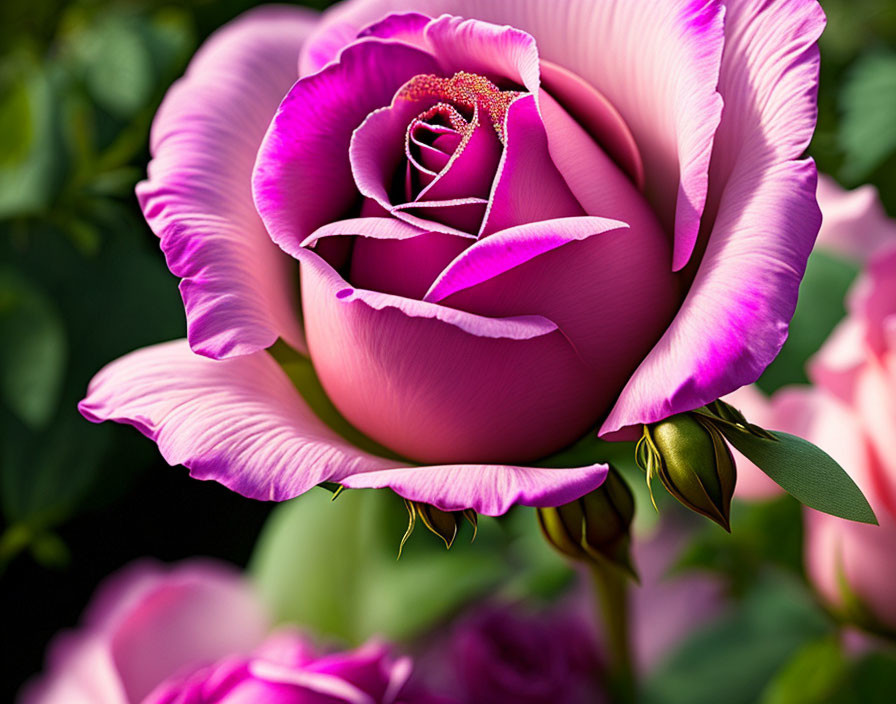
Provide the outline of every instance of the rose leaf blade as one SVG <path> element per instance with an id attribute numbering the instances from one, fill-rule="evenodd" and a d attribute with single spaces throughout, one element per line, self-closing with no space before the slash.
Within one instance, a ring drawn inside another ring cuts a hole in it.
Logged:
<path id="1" fill-rule="evenodd" d="M 720 425 L 720 429 L 731 444 L 785 490 L 806 506 L 845 519 L 864 523 L 877 524 L 875 515 L 863 493 L 841 466 L 824 451 L 804 439 L 782 432 L 774 431 L 775 441 L 764 439 L 740 430 Z"/>

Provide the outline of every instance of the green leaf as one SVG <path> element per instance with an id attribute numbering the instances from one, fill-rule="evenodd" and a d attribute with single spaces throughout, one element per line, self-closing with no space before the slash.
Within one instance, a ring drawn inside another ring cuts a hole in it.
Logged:
<path id="1" fill-rule="evenodd" d="M 17 416 L 33 427 L 40 427 L 46 424 L 56 408 L 67 355 L 67 346 L 64 328 L 52 302 L 24 278 L 11 269 L 3 267 L 0 271 L 0 344 L 0 397 Z"/>
<path id="2" fill-rule="evenodd" d="M 874 513 L 861 491 L 848 474 L 823 450 L 803 439 L 786 433 L 774 431 L 775 441 L 765 439 L 720 423 L 719 428 L 734 447 L 789 493 L 806 506 L 839 517 L 864 523 L 877 524 Z"/>
<path id="3" fill-rule="evenodd" d="M 0 165 L 4 166 L 13 163 L 17 163 L 26 157 L 30 149 L 33 138 L 31 99 L 27 83 L 21 75 L 14 74 L 8 64 L 0 74 Z"/>
<path id="4" fill-rule="evenodd" d="M 763 694 L 760 704 L 828 704 L 836 700 L 832 698 L 846 678 L 848 667 L 837 636 L 828 636 L 820 640 L 807 644 L 777 673 Z"/>
<path id="5" fill-rule="evenodd" d="M 846 155 L 842 172 L 845 179 L 856 183 L 864 179 L 896 151 L 896 52 L 873 50 L 860 57 L 855 63 L 841 89 L 840 100 L 843 116 L 840 124 L 839 141 Z"/>
<path id="6" fill-rule="evenodd" d="M 755 704 L 765 686 L 779 669 L 805 644 L 829 633 L 830 625 L 815 605 L 811 596 L 797 581 L 768 574 L 763 581 L 729 612 L 685 640 L 645 681 L 643 703 L 651 704 Z"/>
<path id="7" fill-rule="evenodd" d="M 55 197 L 60 186 L 64 160 L 59 125 L 60 75 L 53 65 L 41 65 L 28 55 L 4 57 L 0 72 L 11 72 L 15 76 L 12 95 L 3 95 L 2 122 L 27 121 L 27 128 L 20 124 L 10 132 L 0 132 L 0 196 L 0 218 L 34 214 L 45 209 Z M 7 87 L 0 85 L 0 96 Z"/>
<path id="8" fill-rule="evenodd" d="M 466 526 L 450 551 L 426 531 L 411 537 L 400 560 L 396 559 L 399 542 L 408 518 L 401 499 L 389 491 L 351 490 L 341 492 L 334 501 L 326 491 L 315 490 L 281 505 L 273 514 L 258 541 L 249 569 L 278 620 L 297 624 L 321 634 L 356 644 L 375 634 L 397 639 L 408 638 L 423 631 L 472 600 L 492 590 L 506 575 L 508 567 L 493 554 L 500 535 L 493 519 L 482 518 L 476 543 L 468 543 Z"/>

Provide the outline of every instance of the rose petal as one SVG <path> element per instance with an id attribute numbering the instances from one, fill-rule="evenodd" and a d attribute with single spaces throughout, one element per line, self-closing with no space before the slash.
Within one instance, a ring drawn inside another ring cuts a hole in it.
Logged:
<path id="1" fill-rule="evenodd" d="M 394 490 L 405 497 L 422 500 L 444 509 L 469 508 L 486 515 L 499 515 L 511 507 L 514 497 L 533 502 L 568 501 L 599 486 L 607 473 L 603 464 L 566 470 L 535 471 L 523 467 L 466 465 L 434 468 L 411 467 L 369 454 L 346 443 L 314 416 L 281 368 L 265 352 L 217 362 L 191 353 L 185 341 L 176 341 L 136 351 L 107 366 L 93 379 L 88 396 L 78 407 L 91 422 L 107 420 L 130 424 L 158 443 L 163 456 L 171 464 L 184 463 L 196 478 L 215 480 L 250 498 L 286 500 L 327 479 L 344 483 L 352 473 L 397 468 L 409 470 L 395 475 Z M 526 341 L 541 324 L 531 320 L 495 321 L 491 330 L 485 320 L 483 335 L 509 335 Z M 449 483 L 440 480 L 445 471 L 464 472 L 470 481 Z M 544 346 L 537 345 L 536 355 L 544 352 Z M 383 479 L 378 472 L 371 481 Z M 537 395 L 541 388 L 531 383 Z M 388 341 L 390 329 L 382 335 Z"/>
<path id="2" fill-rule="evenodd" d="M 877 189 L 871 183 L 847 192 L 830 177 L 820 173 L 818 183 L 817 198 L 824 217 L 817 241 L 818 247 L 861 262 L 865 261 L 878 249 L 896 242 L 896 222 L 888 217 L 881 203 Z"/>
<path id="3" fill-rule="evenodd" d="M 581 216 L 586 214 L 551 160 L 545 128 L 533 95 L 524 95 L 513 102 L 508 110 L 505 125 L 506 144 L 498 169 L 485 218 L 480 233 L 480 237 L 519 225 L 557 218 Z"/>
<path id="4" fill-rule="evenodd" d="M 461 462 L 522 461 L 543 456 L 582 436 L 595 418 L 594 400 L 581 392 L 589 373 L 553 322 L 539 316 L 488 318 L 433 304 L 349 287 L 323 260 L 307 250 L 302 257 L 302 293 L 312 358 L 321 381 L 331 400 L 349 421 L 373 439 L 406 456 L 428 462 Z"/>
<path id="5" fill-rule="evenodd" d="M 503 515 L 515 504 L 542 507 L 562 505 L 592 491 L 603 483 L 608 469 L 606 465 L 595 465 L 572 469 L 509 467 L 477 465 L 433 466 L 419 471 L 414 468 L 402 468 L 359 474 L 345 479 L 344 485 L 351 488 L 376 488 L 389 487 L 407 499 L 431 504 L 444 511 L 462 510 L 469 503 L 468 496 L 476 496 L 478 503 L 477 512 L 486 515 Z"/>
<path id="6" fill-rule="evenodd" d="M 346 44 L 362 28 L 396 10 L 416 10 L 433 17 L 445 12 L 517 28 L 534 36 L 540 56 L 579 75 L 605 95 L 631 129 L 645 163 L 647 190 L 663 224 L 675 232 L 674 268 L 680 269 L 688 260 L 696 240 L 707 191 L 710 156 L 722 106 L 717 87 L 723 39 L 723 4 L 717 0 L 691 0 L 683 4 L 662 0 L 609 0 L 597 4 L 590 0 L 563 0 L 554 3 L 541 0 L 420 0 L 349 0 L 330 10 L 302 54 L 303 70 L 313 70 L 329 59 L 335 47 Z"/>
<path id="7" fill-rule="evenodd" d="M 316 22 L 317 14 L 293 8 L 265 8 L 249 12 L 214 35 L 192 60 L 186 75 L 170 89 L 153 123 L 149 177 L 137 186 L 137 196 L 149 225 L 159 237 L 170 270 L 182 279 L 180 286 L 186 310 L 189 340 L 195 352 L 215 358 L 246 354 L 268 347 L 281 336 L 299 350 L 305 345 L 296 314 L 294 264 L 273 245 L 253 206 L 249 180 L 258 147 L 277 105 L 296 78 L 296 63 L 300 46 Z"/>
<path id="8" fill-rule="evenodd" d="M 597 143 L 629 177 L 640 191 L 644 186 L 644 166 L 634 138 L 621 116 L 608 99 L 580 77 L 565 69 L 550 62 L 542 60 L 540 65 L 543 90 L 539 94 L 539 101 L 543 119 L 547 120 L 544 96 L 545 91 L 569 113 L 588 133 Z M 556 146 L 552 139 L 550 126 L 547 126 L 553 157 Z"/>
<path id="9" fill-rule="evenodd" d="M 350 445 L 323 424 L 305 404 L 287 376 L 270 355 L 264 352 L 216 362 L 193 354 L 181 340 L 141 349 L 117 360 L 100 371 L 91 382 L 87 396 L 78 406 L 82 414 L 94 423 L 109 420 L 132 425 L 156 442 L 169 465 L 184 464 L 195 478 L 215 480 L 247 497 L 279 501 L 297 496 L 325 480 L 337 481 L 350 473 L 391 466 L 389 461 L 369 455 Z"/>
<path id="10" fill-rule="evenodd" d="M 424 297 L 425 301 L 436 303 L 457 292 L 493 278 L 540 255 L 574 241 L 580 241 L 605 232 L 628 228 L 627 223 L 596 217 L 570 217 L 531 223 L 503 230 L 480 240 L 466 249 L 442 272 Z"/>
<path id="11" fill-rule="evenodd" d="M 816 2 L 773 3 L 745 2 L 730 6 L 726 23 L 726 50 L 720 86 L 726 105 L 713 162 L 710 211 L 719 192 L 717 213 L 709 243 L 689 292 L 672 325 L 627 385 L 600 432 L 608 433 L 628 425 L 651 422 L 698 407 L 756 380 L 783 345 L 806 263 L 821 221 L 815 198 L 817 169 L 812 161 L 794 161 L 807 143 L 813 127 L 818 66 L 817 38 L 824 20 Z"/>
<path id="12" fill-rule="evenodd" d="M 336 62 L 317 74 L 304 78 L 295 84 L 281 104 L 262 143 L 252 179 L 253 191 L 257 208 L 274 241 L 292 255 L 301 242 L 319 227 L 348 215 L 358 198 L 349 160 L 349 146 L 353 133 L 371 112 L 389 103 L 397 90 L 414 75 L 432 73 L 439 69 L 429 55 L 405 45 L 366 38 L 346 49 Z"/>
<path id="13" fill-rule="evenodd" d="M 438 232 L 430 232 L 408 239 L 391 239 L 357 238 L 354 244 L 349 281 L 356 287 L 422 300 L 427 291 L 446 266 L 468 247 L 471 240 Z"/>
<path id="14" fill-rule="evenodd" d="M 218 563 L 195 560 L 169 568 L 148 560 L 134 563 L 103 584 L 89 606 L 81 628 L 58 637 L 51 649 L 48 677 L 31 687 L 23 699 L 30 704 L 124 704 L 141 701 L 159 682 L 185 667 L 239 653 L 247 654 L 261 642 L 269 627 L 269 618 L 255 593 L 237 571 Z"/>
<path id="15" fill-rule="evenodd" d="M 657 219 L 642 196 L 630 181 L 608 157 L 587 132 L 549 95 L 543 92 L 540 99 L 540 108 L 547 136 L 551 159 L 577 201 L 589 215 L 612 217 L 627 223 L 630 228 L 643 234 L 636 237 L 646 237 L 658 242 L 666 237 Z"/>

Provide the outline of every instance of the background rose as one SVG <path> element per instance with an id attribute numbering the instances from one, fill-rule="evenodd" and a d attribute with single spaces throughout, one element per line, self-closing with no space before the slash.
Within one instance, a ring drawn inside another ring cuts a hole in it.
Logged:
<path id="1" fill-rule="evenodd" d="M 167 567 L 148 561 L 135 563 L 108 579 L 99 589 L 88 608 L 80 628 L 60 635 L 51 647 L 46 673 L 27 687 L 22 696 L 22 704 L 145 704 L 265 702 L 271 704 L 306 704 L 367 701 L 377 704 L 446 704 L 446 700 L 433 698 L 407 684 L 412 667 L 408 658 L 393 660 L 384 644 L 370 643 L 352 652 L 318 655 L 309 641 L 290 629 L 268 635 L 271 623 L 266 609 L 242 574 L 219 562 L 194 560 Z"/>
<path id="2" fill-rule="evenodd" d="M 896 246 L 896 223 L 886 215 L 874 186 L 866 185 L 851 191 L 844 190 L 831 178 L 822 174 L 819 178 L 817 196 L 823 219 L 816 246 L 818 251 L 849 259 L 864 265 L 882 250 Z M 861 367 L 876 355 L 875 351 L 865 346 L 859 328 L 872 323 L 861 323 L 864 305 L 859 299 L 867 297 L 868 283 L 855 285 L 851 306 L 854 313 L 835 330 L 830 339 L 810 362 L 813 381 L 830 389 L 838 387 L 836 370 L 844 364 Z M 756 386 L 746 386 L 727 396 L 726 400 L 742 411 L 753 422 L 768 429 L 784 430 L 802 437 L 802 432 L 808 430 L 803 392 L 789 389 L 781 390 L 768 399 Z M 735 451 L 738 469 L 737 496 L 744 499 L 762 499 L 780 495 L 781 488 L 753 464 Z M 879 270 L 882 265 L 876 264 L 878 286 L 886 273 Z M 840 397 L 848 401 L 851 392 L 844 390 Z"/>
<path id="3" fill-rule="evenodd" d="M 896 545 L 896 470 L 893 435 L 896 424 L 896 405 L 892 402 L 896 388 L 896 340 L 893 333 L 896 316 L 896 246 L 890 221 L 880 220 L 877 229 L 879 237 L 870 238 L 868 248 L 860 248 L 839 229 L 844 223 L 835 216 L 836 236 L 824 241 L 839 243 L 840 251 L 868 261 L 866 267 L 848 295 L 848 314 L 809 365 L 814 387 L 787 387 L 767 399 L 752 386 L 730 395 L 729 400 L 762 425 L 801 436 L 829 452 L 850 474 L 863 491 L 876 512 L 880 526 L 860 525 L 806 509 L 806 567 L 814 584 L 829 602 L 870 626 L 896 627 L 896 602 L 891 594 L 896 573 L 888 556 Z M 764 498 L 781 493 L 756 467 L 739 458 L 738 495 L 745 499 Z M 866 201 L 866 207 L 854 210 L 849 220 L 857 234 L 869 234 L 858 225 L 870 221 L 879 211 L 875 201 Z M 839 192 L 836 204 L 848 211 L 858 195 Z M 867 613 L 855 613 L 856 597 Z"/>
<path id="4" fill-rule="evenodd" d="M 812 363 L 812 378 L 823 391 L 845 405 L 856 418 L 859 450 L 854 453 L 853 468 L 844 463 L 862 487 L 879 516 L 880 527 L 868 526 L 866 530 L 812 513 L 808 516 L 808 566 L 815 580 L 826 597 L 842 605 L 844 596 L 840 587 L 841 573 L 846 585 L 870 608 L 874 617 L 891 629 L 896 628 L 896 601 L 891 591 L 896 574 L 890 555 L 896 543 L 896 469 L 894 435 L 896 424 L 896 277 L 896 246 L 892 243 L 878 250 L 850 294 L 848 315 Z M 832 436 L 848 436 L 848 430 L 832 430 Z"/>
<path id="5" fill-rule="evenodd" d="M 522 607 L 493 606 L 480 608 L 461 619 L 452 627 L 450 653 L 446 656 L 452 661 L 455 686 L 463 704 L 540 704 L 551 701 L 573 704 L 597 704 L 607 699 L 603 681 L 604 677 L 594 633 L 587 627 L 588 621 L 579 619 L 569 612 L 525 613 Z"/>
<path id="6" fill-rule="evenodd" d="M 816 2 L 566 3 L 560 12 L 541 3 L 420 2 L 420 13 L 388 14 L 408 6 L 365 0 L 339 6 L 321 20 L 298 10 L 260 10 L 227 27 L 206 45 L 165 100 L 154 125 L 149 179 L 137 188 L 141 204 L 175 274 L 181 276 L 190 348 L 180 342 L 143 350 L 107 367 L 94 380 L 80 410 L 90 419 L 129 422 L 157 441 L 165 458 L 252 497 L 284 500 L 326 479 L 351 487 L 384 487 L 444 509 L 500 514 L 512 504 L 559 505 L 600 484 L 605 467 L 549 471 L 479 462 L 527 462 L 559 449 L 596 424 L 606 433 L 694 408 L 755 379 L 780 348 L 818 223 L 813 162 L 799 159 L 814 128 L 818 36 L 824 22 Z M 279 337 L 310 356 L 331 401 L 357 428 L 394 451 L 438 466 L 419 469 L 361 451 L 321 424 L 264 349 Z M 302 325 L 293 293 L 291 261 L 271 241 L 301 262 Z M 298 57 L 301 78 L 290 90 Z"/>

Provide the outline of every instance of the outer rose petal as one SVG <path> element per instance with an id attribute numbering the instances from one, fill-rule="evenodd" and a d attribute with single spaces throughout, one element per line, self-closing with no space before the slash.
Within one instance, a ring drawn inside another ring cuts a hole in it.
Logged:
<path id="1" fill-rule="evenodd" d="M 396 90 L 414 75 L 438 72 L 438 67 L 431 56 L 409 46 L 375 39 L 365 39 L 346 49 L 336 62 L 315 75 L 304 78 L 294 85 L 276 112 L 261 146 L 252 180 L 255 202 L 274 242 L 294 256 L 301 243 L 318 228 L 345 216 L 358 199 L 349 161 L 349 147 L 352 134 L 372 111 L 389 104 Z"/>
<path id="2" fill-rule="evenodd" d="M 582 436 L 596 416 L 595 400 L 580 392 L 591 374 L 553 322 L 541 316 L 483 317 L 448 307 L 349 287 L 319 256 L 307 251 L 302 258 L 302 294 L 312 359 L 330 399 L 350 422 L 378 442 L 408 457 L 427 462 L 522 461 L 542 457 Z"/>
<path id="3" fill-rule="evenodd" d="M 303 401 L 290 380 L 269 354 L 262 352 L 230 360 L 212 361 L 192 354 L 182 340 L 140 349 L 106 366 L 93 380 L 79 410 L 93 423 L 108 420 L 131 424 L 158 444 L 162 455 L 171 465 L 182 464 L 189 468 L 192 476 L 201 479 L 213 479 L 250 498 L 282 501 L 298 495 L 325 480 L 337 481 L 351 473 L 392 466 L 391 462 L 359 451 L 326 427 Z"/>
<path id="4" fill-rule="evenodd" d="M 193 560 L 168 569 L 150 561 L 135 563 L 102 585 L 89 607 L 79 631 L 62 634 L 51 649 L 48 676 L 30 688 L 23 699 L 28 704 L 127 704 L 140 701 L 161 681 L 184 667 L 239 653 L 247 654 L 261 642 L 269 627 L 269 618 L 250 586 L 237 571 L 215 563 Z"/>
<path id="5" fill-rule="evenodd" d="M 159 236 L 170 270 L 182 279 L 180 287 L 186 309 L 189 341 L 195 352 L 215 358 L 247 354 L 270 346 L 281 336 L 298 349 L 304 348 L 303 337 L 296 313 L 294 264 L 272 244 L 252 202 L 251 174 L 259 144 L 279 102 L 296 79 L 296 62 L 301 44 L 317 22 L 316 13 L 292 8 L 264 8 L 247 13 L 214 35 L 197 53 L 186 73 L 169 91 L 153 123 L 149 179 L 137 185 L 137 196 L 150 227 Z"/>
<path id="6" fill-rule="evenodd" d="M 136 351 L 105 367 L 91 382 L 88 396 L 78 407 L 90 421 L 112 420 L 132 425 L 158 443 L 163 456 L 171 464 L 185 464 L 195 478 L 215 480 L 250 498 L 288 500 L 324 480 L 343 482 L 352 474 L 399 467 L 400 463 L 371 455 L 350 445 L 323 424 L 306 405 L 284 372 L 266 352 L 225 360 L 210 360 L 191 353 L 185 341 L 176 341 Z M 487 515 L 499 515 L 507 510 L 517 494 L 534 505 L 546 505 L 557 497 L 564 503 L 599 486 L 607 472 L 604 465 L 544 472 L 517 467 L 471 465 L 459 467 L 414 467 L 395 479 L 397 493 L 407 492 L 441 508 L 470 508 Z M 461 470 L 469 474 L 469 481 L 450 483 L 430 478 Z M 526 492 L 512 490 L 523 483 L 529 487 Z M 496 482 L 490 490 L 482 489 L 489 480 Z M 506 495 L 498 487 L 511 487 Z M 533 487 L 538 479 L 541 493 Z"/>
<path id="7" fill-rule="evenodd" d="M 541 57 L 575 72 L 605 95 L 628 123 L 644 157 L 647 188 L 664 224 L 675 230 L 675 269 L 685 265 L 696 241 L 707 190 L 707 179 L 714 135 L 723 103 L 716 90 L 723 40 L 723 9 L 720 1 L 703 0 L 675 3 L 662 0 L 564 0 L 555 3 L 538 0 L 357 0 L 336 6 L 326 14 L 320 29 L 304 49 L 301 63 L 303 72 L 315 70 L 332 58 L 335 48 L 349 42 L 363 27 L 394 11 L 417 10 L 433 17 L 445 12 L 498 24 L 508 24 L 535 37 Z"/>
<path id="8" fill-rule="evenodd" d="M 781 349 L 795 306 L 799 284 L 821 220 L 815 199 L 816 171 L 813 161 L 796 161 L 810 139 L 814 127 L 818 64 L 817 38 L 825 20 L 815 0 L 771 3 L 744 0 L 730 3 L 726 20 L 726 46 L 719 86 L 726 104 L 714 151 L 708 212 L 718 210 L 708 245 L 685 302 L 667 332 L 633 376 L 601 430 L 603 435 L 628 425 L 654 422 L 673 414 L 694 409 L 755 380 Z"/>
<path id="9" fill-rule="evenodd" d="M 588 493 L 602 484 L 608 471 L 606 464 L 572 469 L 521 467 L 510 468 L 497 465 L 446 465 L 429 467 L 422 473 L 416 468 L 402 468 L 358 474 L 347 478 L 341 483 L 350 488 L 378 488 L 389 487 L 405 498 L 433 504 L 445 511 L 461 510 L 469 506 L 468 495 L 474 495 L 484 508 L 476 511 L 486 515 L 501 515 L 517 504 L 542 507 L 562 505 Z M 432 496 L 440 496 L 436 502 Z"/>

